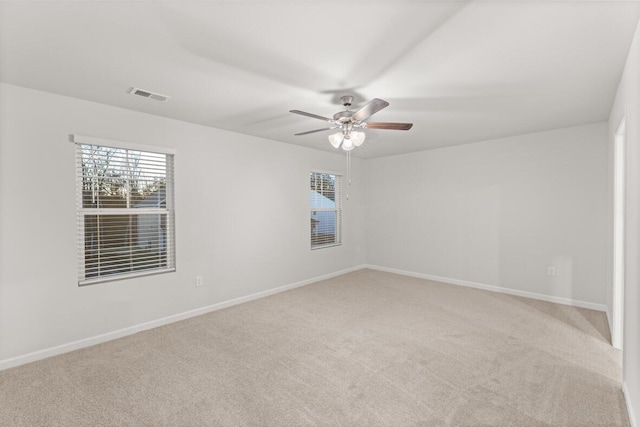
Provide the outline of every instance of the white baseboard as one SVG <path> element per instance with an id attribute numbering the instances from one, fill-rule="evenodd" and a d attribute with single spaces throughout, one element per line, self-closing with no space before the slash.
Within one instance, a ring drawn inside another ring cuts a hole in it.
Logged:
<path id="1" fill-rule="evenodd" d="M 365 267 L 371 269 L 430 280 L 450 284 L 480 289 L 495 292 L 502 293 L 545 301 L 584 308 L 606 312 L 606 305 L 560 297 L 541 294 L 479 283 L 449 278 L 427 274 L 413 272 L 390 268 L 372 265 L 366 265 Z"/>
<path id="2" fill-rule="evenodd" d="M 50 357 L 58 355 L 105 342 L 137 333 L 146 330 L 205 314 L 211 312 L 282 292 L 328 279 L 365 268 L 365 264 L 357 266 L 294 283 L 263 291 L 226 301 L 169 316 L 102 334 L 90 337 L 22 355 L 6 359 L 0 361 L 0 371 Z"/>
<path id="3" fill-rule="evenodd" d="M 613 328 L 611 315 L 610 310 L 608 306 L 606 306 L 605 312 L 608 324 L 609 330 L 611 337 L 613 337 Z"/>
<path id="4" fill-rule="evenodd" d="M 614 337 L 614 327 L 612 322 L 612 318 L 611 311 L 609 307 L 610 306 L 606 306 L 605 312 L 608 325 L 608 329 L 610 334 L 611 340 L 611 345 L 615 348 L 619 350 L 622 350 L 621 346 L 620 348 L 621 343 L 616 343 Z"/>
<path id="5" fill-rule="evenodd" d="M 625 400 L 627 407 L 630 424 L 631 427 L 640 427 L 637 422 L 637 418 L 636 414 L 635 409 L 632 404 L 632 400 L 629 394 L 626 382 L 623 381 L 622 385 L 622 389 Z"/>

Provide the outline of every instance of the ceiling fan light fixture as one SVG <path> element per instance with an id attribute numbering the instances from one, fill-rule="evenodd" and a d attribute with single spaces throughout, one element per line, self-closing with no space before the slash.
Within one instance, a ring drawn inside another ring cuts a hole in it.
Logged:
<path id="1" fill-rule="evenodd" d="M 355 147 L 354 142 L 349 138 L 345 138 L 343 143 L 342 145 L 342 149 L 345 151 L 350 151 L 354 149 Z"/>
<path id="2" fill-rule="evenodd" d="M 357 147 L 361 146 L 365 139 L 365 134 L 364 132 L 356 131 L 352 131 L 350 135 L 350 139 L 353 143 L 354 146 Z"/>
<path id="3" fill-rule="evenodd" d="M 291 113 L 302 115 L 330 123 L 330 126 L 305 132 L 297 133 L 294 135 L 305 135 L 333 129 L 340 128 L 341 132 L 334 133 L 328 137 L 331 144 L 336 150 L 340 148 L 348 152 L 362 145 L 365 140 L 365 134 L 362 130 L 366 128 L 398 130 L 408 130 L 412 128 L 413 123 L 375 122 L 366 122 L 371 116 L 389 105 L 389 103 L 381 99 L 375 98 L 354 112 L 350 110 L 353 100 L 353 96 L 342 96 L 341 100 L 346 110 L 335 113 L 331 118 L 298 110 L 290 110 Z"/>
<path id="4" fill-rule="evenodd" d="M 328 138 L 331 144 L 335 149 L 339 148 L 344 138 L 342 131 L 329 136 Z"/>

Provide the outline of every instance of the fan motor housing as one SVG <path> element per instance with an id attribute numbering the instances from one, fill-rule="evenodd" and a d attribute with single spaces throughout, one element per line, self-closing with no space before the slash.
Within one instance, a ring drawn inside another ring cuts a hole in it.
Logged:
<path id="1" fill-rule="evenodd" d="M 341 121 L 343 122 L 348 121 L 351 117 L 353 113 L 354 112 L 350 111 L 346 110 L 347 111 L 342 111 L 337 113 L 333 115 L 333 119 L 337 121 Z"/>

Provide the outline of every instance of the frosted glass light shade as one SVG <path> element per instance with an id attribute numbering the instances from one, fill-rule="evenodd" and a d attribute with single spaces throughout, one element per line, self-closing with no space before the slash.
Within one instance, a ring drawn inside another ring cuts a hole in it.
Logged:
<path id="1" fill-rule="evenodd" d="M 339 148 L 339 147 L 342 142 L 344 138 L 342 132 L 338 132 L 329 136 L 328 138 L 331 144 L 334 148 Z"/>
<path id="2" fill-rule="evenodd" d="M 351 139 L 347 138 L 345 138 L 343 143 L 342 145 L 342 149 L 346 151 L 349 151 L 354 149 L 355 148 L 354 144 Z"/>
<path id="3" fill-rule="evenodd" d="M 350 138 L 353 143 L 354 147 L 358 147 L 364 142 L 365 138 L 365 134 L 364 132 L 356 131 L 352 131 L 350 135 Z"/>

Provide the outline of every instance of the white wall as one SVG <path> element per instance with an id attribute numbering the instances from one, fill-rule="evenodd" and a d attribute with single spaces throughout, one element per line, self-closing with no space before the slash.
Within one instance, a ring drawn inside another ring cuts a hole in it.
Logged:
<path id="1" fill-rule="evenodd" d="M 311 251 L 309 239 L 309 205 L 308 174 L 311 169 L 346 171 L 346 156 L 276 142 L 9 85 L 1 84 L 0 93 L 0 361 L 99 335 L 202 307 L 347 269 L 364 263 L 363 185 L 361 160 L 353 159 L 350 199 L 344 203 L 344 244 L 339 247 Z M 168 274 L 82 287 L 77 286 L 74 147 L 68 140 L 69 133 L 176 148 L 176 216 L 177 272 Z M 205 286 L 199 289 L 194 286 L 195 275 L 204 275 Z"/>
<path id="2" fill-rule="evenodd" d="M 538 294 L 603 306 L 606 301 L 605 277 L 607 254 L 607 124 L 602 123 L 371 160 L 367 162 L 367 263 L 385 268 L 504 288 L 521 292 Z M 557 277 L 547 276 L 547 266 L 557 267 Z"/>
<path id="3" fill-rule="evenodd" d="M 613 136 L 621 120 L 625 117 L 626 133 L 626 202 L 625 263 L 625 286 L 623 356 L 623 384 L 633 426 L 640 426 L 640 283 L 640 214 L 640 48 L 640 24 L 636 31 L 610 116 L 609 123 L 609 141 L 613 145 Z"/>

